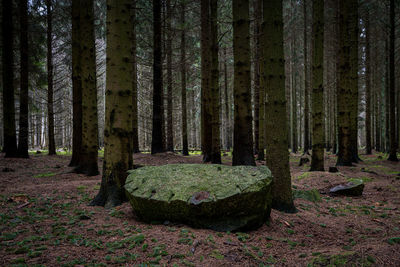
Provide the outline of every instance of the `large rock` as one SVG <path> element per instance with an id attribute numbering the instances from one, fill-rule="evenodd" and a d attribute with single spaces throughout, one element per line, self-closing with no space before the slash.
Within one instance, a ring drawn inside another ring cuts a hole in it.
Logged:
<path id="1" fill-rule="evenodd" d="M 330 193 L 348 196 L 361 196 L 363 192 L 364 186 L 363 180 L 359 179 L 356 179 L 352 181 L 345 184 L 338 185 L 330 189 Z"/>
<path id="2" fill-rule="evenodd" d="M 159 222 L 168 221 L 185 223 L 195 227 L 212 229 L 218 231 L 250 230 L 260 226 L 269 218 L 271 206 L 271 190 L 272 176 L 270 170 L 264 166 L 259 167 L 245 166 L 230 166 L 203 164 L 173 164 L 169 165 L 145 167 L 130 171 L 125 186 L 126 192 L 134 211 L 138 218 L 147 222 Z"/>

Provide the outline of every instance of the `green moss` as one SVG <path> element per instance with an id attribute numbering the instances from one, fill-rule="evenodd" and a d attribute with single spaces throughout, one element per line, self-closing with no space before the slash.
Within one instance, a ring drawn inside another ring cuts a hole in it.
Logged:
<path id="1" fill-rule="evenodd" d="M 293 196 L 295 199 L 298 198 L 307 200 L 313 202 L 319 202 L 321 201 L 321 197 L 319 192 L 317 189 L 314 189 L 310 190 L 293 190 Z"/>
<path id="2" fill-rule="evenodd" d="M 241 227 L 253 225 L 260 225 L 265 222 L 269 215 L 271 198 L 270 194 L 272 178 L 270 170 L 266 167 L 239 166 L 233 167 L 229 166 L 206 164 L 172 164 L 170 165 L 145 167 L 130 171 L 125 187 L 127 195 L 136 214 L 145 221 L 164 221 L 164 220 L 185 222 L 194 226 L 210 228 L 215 230 L 226 231 L 236 230 Z"/>
<path id="3" fill-rule="evenodd" d="M 56 175 L 56 173 L 51 172 L 49 173 L 44 173 L 35 175 L 32 177 L 37 178 L 50 177 Z"/>
<path id="4" fill-rule="evenodd" d="M 309 176 L 313 173 L 311 172 L 304 172 L 304 173 L 296 177 L 298 178 L 295 179 L 300 180 L 310 177 Z"/>

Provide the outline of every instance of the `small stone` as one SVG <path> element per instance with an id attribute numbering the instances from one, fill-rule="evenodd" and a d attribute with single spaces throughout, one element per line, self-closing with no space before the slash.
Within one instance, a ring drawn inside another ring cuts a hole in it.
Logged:
<path id="1" fill-rule="evenodd" d="M 334 167 L 329 167 L 329 172 L 331 173 L 335 173 L 339 172 L 338 168 L 333 166 Z"/>

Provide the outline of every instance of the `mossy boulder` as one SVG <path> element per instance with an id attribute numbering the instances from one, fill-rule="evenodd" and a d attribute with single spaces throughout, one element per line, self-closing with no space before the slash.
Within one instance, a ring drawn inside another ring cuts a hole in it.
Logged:
<path id="1" fill-rule="evenodd" d="M 206 164 L 172 164 L 170 165 L 145 167 L 130 171 L 125 186 L 127 196 L 138 218 L 147 222 L 161 222 L 168 221 L 185 223 L 198 228 L 207 228 L 219 231 L 251 230 L 260 226 L 269 218 L 271 206 L 271 190 L 272 176 L 270 170 L 264 166 L 259 167 L 245 166 L 229 166 Z"/>

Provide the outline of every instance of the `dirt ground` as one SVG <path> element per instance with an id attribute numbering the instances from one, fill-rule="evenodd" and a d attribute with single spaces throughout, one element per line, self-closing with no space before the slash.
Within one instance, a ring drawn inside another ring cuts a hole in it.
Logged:
<path id="1" fill-rule="evenodd" d="M 0 154 L 0 266 L 203 266 L 400 266 L 400 164 L 387 162 L 384 154 L 362 155 L 363 162 L 352 167 L 340 167 L 338 173 L 320 172 L 308 173 L 309 165 L 298 167 L 300 155 L 290 156 L 295 201 L 298 212 L 294 214 L 286 214 L 272 210 L 270 221 L 257 230 L 246 233 L 220 233 L 209 230 L 195 229 L 182 224 L 150 225 L 137 221 L 128 202 L 112 210 L 87 205 L 99 190 L 101 176 L 87 177 L 71 173 L 71 168 L 67 167 L 70 156 L 52 156 L 32 155 L 30 159 L 6 159 Z M 145 165 L 159 165 L 171 163 L 201 163 L 200 155 L 185 157 L 171 153 L 156 155 L 140 154 L 134 155 L 134 164 Z M 325 194 L 328 188 L 347 181 L 353 178 L 363 179 L 365 183 L 363 197 L 342 197 Z M 326 168 L 335 164 L 335 157 L 327 154 Z M 228 165 L 231 158 L 224 156 L 223 162 Z"/>

